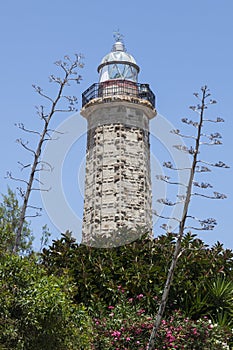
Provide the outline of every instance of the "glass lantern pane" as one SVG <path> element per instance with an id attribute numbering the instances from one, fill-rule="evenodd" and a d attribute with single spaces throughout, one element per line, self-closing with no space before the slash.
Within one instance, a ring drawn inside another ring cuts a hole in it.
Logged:
<path id="1" fill-rule="evenodd" d="M 108 68 L 109 72 L 109 79 L 117 79 L 121 78 L 121 76 L 118 68 L 116 64 L 112 65 L 107 66 L 110 68 Z"/>
<path id="2" fill-rule="evenodd" d="M 128 64 L 117 63 L 113 64 L 107 65 L 102 68 L 100 72 L 100 82 L 115 79 L 129 80 L 135 82 L 137 82 L 137 69 L 132 66 Z"/>

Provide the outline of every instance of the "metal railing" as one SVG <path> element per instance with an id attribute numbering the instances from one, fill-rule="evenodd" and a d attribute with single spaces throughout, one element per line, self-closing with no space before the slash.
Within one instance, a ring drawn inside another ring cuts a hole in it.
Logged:
<path id="1" fill-rule="evenodd" d="M 118 95 L 126 95 L 136 97 L 145 100 L 149 101 L 154 108 L 155 106 L 155 96 L 153 92 L 149 89 L 149 84 L 145 84 L 135 83 L 130 81 L 124 80 L 110 80 L 100 83 L 95 83 L 89 87 L 86 91 L 83 92 L 82 97 L 82 106 L 84 106 L 90 101 L 95 98 L 105 97 L 109 96 Z"/>

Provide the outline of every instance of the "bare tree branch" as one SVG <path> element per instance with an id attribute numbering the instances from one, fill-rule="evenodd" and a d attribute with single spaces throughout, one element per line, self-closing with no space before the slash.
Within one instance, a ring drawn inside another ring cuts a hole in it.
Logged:
<path id="1" fill-rule="evenodd" d="M 24 148 L 28 151 L 34 154 L 35 156 L 35 151 L 29 147 L 27 146 L 29 142 L 27 140 L 26 144 L 21 138 L 19 139 L 17 139 L 16 142 L 18 143 Z"/>
<path id="2" fill-rule="evenodd" d="M 19 178 L 13 177 L 11 172 L 7 172 L 6 177 L 7 178 L 8 178 L 15 181 L 25 183 L 27 186 L 28 184 L 29 183 L 25 180 Z"/>
<path id="3" fill-rule="evenodd" d="M 37 210 L 42 211 L 42 208 L 37 206 L 29 205 L 28 204 L 28 208 L 32 209 L 36 209 Z"/>
<path id="4" fill-rule="evenodd" d="M 196 153 L 197 152 L 196 149 L 191 146 L 189 147 L 182 145 L 174 145 L 173 147 L 181 151 L 183 151 L 192 155 Z"/>
<path id="5" fill-rule="evenodd" d="M 157 199 L 157 202 L 168 206 L 174 206 L 178 203 L 175 202 L 172 202 L 169 200 L 165 198 L 164 198 Z"/>
<path id="6" fill-rule="evenodd" d="M 204 183 L 202 182 L 200 183 L 196 181 L 193 181 L 193 186 L 197 186 L 196 187 L 207 189 L 205 188 L 213 188 L 213 186 L 212 185 L 208 183 Z"/>
<path id="7" fill-rule="evenodd" d="M 216 219 L 212 218 L 208 218 L 203 220 L 198 219 L 198 218 L 191 216 L 187 216 L 187 220 L 189 218 L 194 220 L 198 222 L 201 226 L 200 227 L 188 226 L 184 228 L 187 229 L 192 229 L 201 231 L 202 230 L 213 230 L 217 224 L 217 223 Z"/>
<path id="8" fill-rule="evenodd" d="M 227 197 L 226 195 L 218 192 L 214 192 L 213 194 L 214 194 L 213 196 L 203 195 L 205 194 L 198 193 L 194 192 L 196 193 L 192 193 L 192 196 L 199 196 L 210 199 L 226 199 Z"/>
<path id="9" fill-rule="evenodd" d="M 43 160 L 39 160 L 37 164 L 37 165 L 41 164 L 42 166 L 41 170 L 46 171 L 53 171 L 54 168 L 53 168 L 51 164 Z M 49 169 L 44 168 L 44 166 L 48 166 Z M 37 169 L 36 170 L 37 172 Z"/>
<path id="10" fill-rule="evenodd" d="M 17 191 L 18 190 L 21 197 L 24 198 L 25 194 L 25 192 L 21 187 L 17 187 Z"/>
<path id="11" fill-rule="evenodd" d="M 208 167 L 204 166 L 198 166 L 197 164 L 196 168 L 196 172 L 211 172 L 211 171 Z"/>
<path id="12" fill-rule="evenodd" d="M 24 124 L 22 123 L 15 123 L 15 127 L 16 126 L 22 130 L 26 132 L 36 134 L 40 136 L 40 133 L 37 131 L 32 130 L 25 128 Z"/>
<path id="13" fill-rule="evenodd" d="M 186 168 L 187 167 L 183 168 L 174 168 L 174 165 L 169 161 L 166 162 L 165 163 L 164 161 L 163 166 L 169 169 L 179 171 L 184 170 L 188 170 L 192 169 L 190 167 Z"/>
<path id="14" fill-rule="evenodd" d="M 32 218 L 41 216 L 41 213 L 36 212 L 34 215 L 25 215 L 25 219 L 28 218 Z"/>
<path id="15" fill-rule="evenodd" d="M 186 138 L 195 139 L 195 137 L 190 135 L 185 135 L 181 134 L 179 129 L 174 129 L 170 131 L 173 135 L 174 134 L 181 136 L 182 138 Z"/>
<path id="16" fill-rule="evenodd" d="M 39 183 L 40 185 L 44 185 L 44 183 L 37 178 L 34 178 L 34 181 Z M 41 170 L 36 170 L 39 171 Z"/>
<path id="17" fill-rule="evenodd" d="M 60 112 L 58 113 L 63 113 L 66 112 L 64 113 L 76 111 L 78 110 L 74 107 L 69 106 L 67 109 L 57 109 L 54 111 L 55 113 Z"/>
<path id="18" fill-rule="evenodd" d="M 40 164 L 40 157 L 42 149 L 44 142 L 50 140 L 50 137 L 48 137 L 50 129 L 49 124 L 52 118 L 56 112 L 61 111 L 61 109 L 57 107 L 59 103 L 64 96 L 63 94 L 65 87 L 69 85 L 69 81 L 74 81 L 79 82 L 81 78 L 78 74 L 77 76 L 76 68 L 82 67 L 82 63 L 80 61 L 80 55 L 76 55 L 73 63 L 69 57 L 70 56 L 65 56 L 63 62 L 58 60 L 55 64 L 61 67 L 64 72 L 64 76 L 62 78 L 51 75 L 50 77 L 50 81 L 58 83 L 58 89 L 56 97 L 52 98 L 44 93 L 40 86 L 32 85 L 36 92 L 51 103 L 50 110 L 45 114 L 44 110 L 44 106 L 37 107 L 37 113 L 44 122 L 44 126 L 42 131 L 35 151 L 31 149 L 20 139 L 17 140 L 24 148 L 33 153 L 34 157 L 31 167 L 31 170 L 28 181 L 24 181 L 27 186 L 23 199 L 23 203 L 20 215 L 19 224 L 16 235 L 15 245 L 13 251 L 16 253 L 18 250 L 22 234 L 22 231 L 27 209 L 29 204 L 29 198 L 32 191 L 42 190 L 33 187 L 36 172 L 39 171 L 38 166 Z M 76 101 L 74 97 L 70 97 L 69 103 Z M 70 105 L 66 111 L 72 111 L 73 109 Z M 45 191 L 48 191 L 48 189 L 41 189 Z"/>
<path id="19" fill-rule="evenodd" d="M 197 186 L 203 188 L 211 187 L 211 185 L 204 183 L 199 184 L 194 181 L 195 172 L 210 171 L 208 167 L 198 166 L 198 155 L 200 151 L 202 132 L 204 117 L 204 113 L 208 105 L 216 103 L 216 100 L 209 99 L 210 93 L 206 85 L 201 88 L 202 93 L 200 99 L 198 93 L 194 93 L 195 97 L 199 99 L 201 103 L 190 107 L 193 111 L 198 113 L 199 117 L 199 122 L 194 122 L 186 118 L 182 118 L 182 122 L 193 126 L 198 130 L 195 139 L 195 146 L 189 148 L 182 145 L 174 145 L 178 149 L 187 152 L 192 155 L 192 163 L 186 193 L 184 197 L 184 203 L 183 210 L 179 224 L 179 232 L 176 236 L 176 241 L 174 251 L 171 262 L 159 307 L 154 323 L 147 349 L 148 350 L 154 350 L 155 346 L 156 338 L 166 306 L 167 301 L 177 262 L 182 252 L 182 242 L 184 233 L 187 228 L 200 229 L 193 226 L 186 226 L 187 219 L 190 218 L 188 211 L 192 195 L 192 187 Z M 216 223 L 214 219 L 208 219 L 199 221 L 202 230 L 213 229 Z M 213 197 L 206 196 L 201 194 L 197 194 L 207 198 L 220 199 L 226 198 L 226 196 L 215 191 Z M 158 201 L 170 206 L 175 204 L 166 199 Z M 168 162 L 164 163 L 167 168 L 173 169 L 172 163 Z M 169 229 L 165 223 L 162 227 L 165 229 Z M 219 167 L 225 167 L 225 163 L 221 164 Z M 218 142 L 214 136 L 213 135 L 213 140 Z"/>
<path id="20" fill-rule="evenodd" d="M 198 160 L 198 162 L 209 165 L 210 166 L 215 167 L 226 168 L 230 168 L 228 165 L 221 161 L 219 161 L 216 163 L 207 162 L 202 160 Z"/>
<path id="21" fill-rule="evenodd" d="M 195 122 L 186 118 L 182 118 L 181 120 L 182 122 L 187 124 L 190 125 L 194 126 L 196 129 L 198 126 L 198 122 Z"/>
<path id="22" fill-rule="evenodd" d="M 204 122 L 211 122 L 215 123 L 224 122 L 224 119 L 220 117 L 216 117 L 218 118 L 215 120 L 207 119 L 203 119 Z"/>
<path id="23" fill-rule="evenodd" d="M 212 142 L 207 143 L 209 142 L 200 142 L 200 145 L 210 145 L 208 146 L 216 145 L 220 145 L 223 143 L 219 140 L 215 140 Z"/>
<path id="24" fill-rule="evenodd" d="M 22 162 L 18 161 L 17 163 L 21 166 L 21 171 L 31 166 L 31 163 L 30 163 L 26 165 L 25 166 Z"/>
<path id="25" fill-rule="evenodd" d="M 161 175 L 156 175 L 156 177 L 157 179 L 165 182 L 172 185 L 177 185 L 187 187 L 186 185 L 178 182 L 173 182 L 168 180 L 170 180 L 170 177 Z"/>
<path id="26" fill-rule="evenodd" d="M 178 222 L 180 222 L 179 219 L 178 219 L 174 217 L 172 217 L 172 218 L 161 215 L 156 212 L 156 210 L 153 210 L 153 214 L 158 217 L 166 220 L 174 220 Z"/>

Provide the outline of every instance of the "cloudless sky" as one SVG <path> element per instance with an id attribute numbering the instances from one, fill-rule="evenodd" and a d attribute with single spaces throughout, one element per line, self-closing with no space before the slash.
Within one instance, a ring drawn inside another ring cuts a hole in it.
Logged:
<path id="1" fill-rule="evenodd" d="M 156 96 L 157 111 L 177 128 L 183 128 L 179 120 L 185 116 L 193 118 L 188 106 L 195 103 L 193 92 L 198 91 L 203 84 L 209 85 L 213 98 L 219 102 L 209 110 L 209 116 L 222 116 L 226 122 L 222 125 L 216 125 L 216 130 L 222 133 L 224 145 L 203 152 L 206 160 L 215 161 L 222 160 L 230 165 L 231 169 L 226 170 L 216 169 L 202 180 L 211 182 L 217 191 L 227 194 L 228 198 L 222 201 L 214 201 L 198 200 L 198 204 L 193 206 L 194 215 L 217 217 L 218 225 L 214 231 L 198 234 L 208 244 L 214 244 L 218 239 L 227 248 L 233 249 L 232 230 L 232 217 L 233 199 L 232 178 L 233 122 L 232 113 L 233 91 L 233 23 L 232 19 L 233 9 L 233 0 L 197 0 L 193 1 L 181 0 L 155 0 L 81 1 L 77 0 L 55 1 L 40 0 L 36 2 L 27 0 L 16 1 L 8 0 L 0 3 L 0 34 L 1 52 L 0 59 L 1 95 L 1 128 L 0 147 L 1 151 L 0 192 L 6 193 L 8 184 L 14 190 L 18 185 L 4 177 L 9 169 L 15 176 L 24 175 L 20 172 L 17 161 L 27 162 L 30 158 L 15 142 L 18 137 L 27 138 L 13 125 L 20 121 L 30 128 L 39 129 L 41 124 L 35 112 L 35 106 L 45 103 L 33 91 L 31 84 L 35 83 L 48 90 L 51 94 L 55 93 L 55 86 L 50 86 L 47 77 L 55 71 L 53 63 L 67 54 L 80 53 L 84 55 L 85 68 L 79 71 L 83 78 L 81 84 L 72 88 L 71 95 L 77 95 L 81 109 L 81 93 L 93 83 L 98 81 L 97 67 L 103 56 L 109 52 L 114 41 L 113 34 L 118 28 L 123 35 L 127 51 L 133 55 L 141 69 L 138 82 L 149 83 Z M 78 172 L 84 173 L 85 135 L 72 148 L 64 166 L 63 186 L 70 206 L 82 217 L 82 179 L 77 179 Z M 31 219 L 35 235 L 40 236 L 39 228 L 45 223 L 50 227 L 54 237 L 58 237 L 58 233 L 44 210 L 41 218 Z M 158 158 L 161 165 L 166 154 L 166 147 L 159 147 L 159 142 L 152 141 L 153 157 Z M 53 128 L 57 127 L 70 115 L 59 115 L 53 122 Z M 154 226 L 155 235 L 162 233 L 159 225 Z M 85 127 L 85 121 L 80 117 L 80 127 Z M 36 195 L 35 199 L 41 207 L 40 197 Z M 156 178 L 152 165 L 152 179 Z M 53 204 L 59 207 L 59 202 Z"/>

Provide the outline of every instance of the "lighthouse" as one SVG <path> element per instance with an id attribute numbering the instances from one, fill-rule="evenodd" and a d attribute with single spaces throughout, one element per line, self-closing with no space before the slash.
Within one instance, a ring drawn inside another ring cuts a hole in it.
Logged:
<path id="1" fill-rule="evenodd" d="M 85 184 L 84 205 L 82 235 L 83 244 L 97 245 L 98 239 L 110 240 L 115 233 L 129 230 L 133 231 L 140 227 L 151 235 L 152 229 L 152 199 L 150 161 L 149 121 L 156 116 L 155 101 L 155 96 L 147 83 L 138 83 L 138 74 L 140 69 L 133 56 L 126 51 L 121 35 L 117 35 L 111 51 L 102 60 L 98 67 L 99 82 L 92 85 L 82 94 L 82 107 L 81 114 L 87 121 L 87 138 Z"/>

